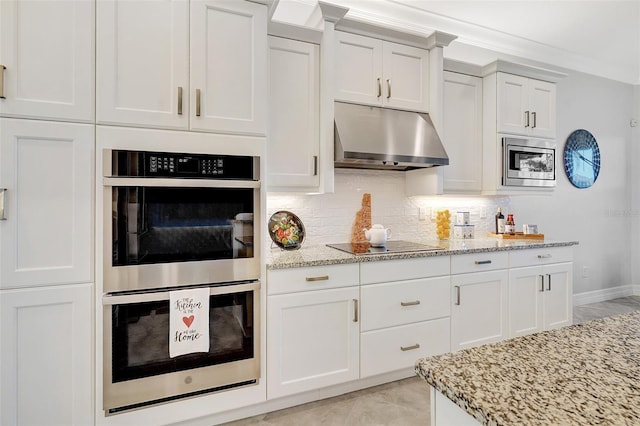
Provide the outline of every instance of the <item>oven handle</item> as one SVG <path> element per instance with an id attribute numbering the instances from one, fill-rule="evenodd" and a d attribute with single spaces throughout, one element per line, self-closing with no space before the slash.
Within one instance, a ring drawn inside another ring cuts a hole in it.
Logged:
<path id="1" fill-rule="evenodd" d="M 170 291 L 153 291 L 149 292 L 144 292 L 129 294 L 107 294 L 103 296 L 103 306 L 135 303 L 150 302 L 162 300 L 169 300 Z M 259 281 L 256 282 L 216 286 L 210 287 L 210 295 L 219 295 L 230 294 L 249 291 L 259 291 L 261 285 Z M 184 289 L 190 289 L 195 287 L 187 287 L 176 289 L 176 291 Z"/>
<path id="2" fill-rule="evenodd" d="M 260 181 L 236 180 L 223 180 L 201 179 L 175 179 L 153 178 L 125 178 L 103 177 L 103 186 L 108 187 L 201 187 L 224 188 L 260 188 L 261 184 Z"/>

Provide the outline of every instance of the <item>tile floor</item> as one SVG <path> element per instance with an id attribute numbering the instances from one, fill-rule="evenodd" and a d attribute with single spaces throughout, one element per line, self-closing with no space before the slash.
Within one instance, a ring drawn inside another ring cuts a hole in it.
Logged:
<path id="1" fill-rule="evenodd" d="M 417 378 L 410 378 L 339 396 L 261 415 L 229 423 L 225 426 L 243 426 L 248 425 L 271 426 L 296 426 L 301 425 L 308 426 L 327 425 L 331 426 L 398 425 L 405 426 L 429 424 L 429 391 L 425 382 Z M 631 296 L 592 304 L 574 307 L 574 323 L 579 323 L 603 317 L 636 310 L 640 310 L 640 296 Z"/>

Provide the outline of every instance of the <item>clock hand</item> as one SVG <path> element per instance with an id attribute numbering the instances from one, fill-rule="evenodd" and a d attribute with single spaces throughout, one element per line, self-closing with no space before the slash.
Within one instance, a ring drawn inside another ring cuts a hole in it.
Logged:
<path id="1" fill-rule="evenodd" d="M 596 167 L 594 163 L 590 160 L 581 155 L 582 154 L 577 153 L 578 157 L 593 167 Z"/>

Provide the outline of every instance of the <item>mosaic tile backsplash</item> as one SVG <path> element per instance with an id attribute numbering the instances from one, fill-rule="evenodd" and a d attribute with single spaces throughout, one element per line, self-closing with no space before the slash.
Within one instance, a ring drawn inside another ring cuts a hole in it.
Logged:
<path id="1" fill-rule="evenodd" d="M 450 209 L 453 226 L 457 211 L 466 211 L 470 212 L 470 223 L 475 225 L 475 238 L 482 238 L 494 229 L 495 215 L 498 207 L 501 207 L 505 217 L 509 210 L 510 197 L 478 197 L 427 196 L 406 197 L 405 192 L 405 176 L 403 172 L 385 171 L 337 169 L 335 173 L 335 193 L 311 195 L 294 193 L 267 193 L 267 219 L 277 210 L 289 210 L 300 218 L 306 228 L 306 236 L 303 245 L 313 245 L 345 242 L 349 241 L 356 212 L 360 209 L 363 193 L 370 193 L 372 201 L 372 223 L 381 224 L 390 229 L 392 240 L 409 240 L 426 243 L 437 239 L 436 231 L 435 212 L 440 209 Z M 420 220 L 419 213 L 422 207 L 426 212 L 426 220 Z"/>

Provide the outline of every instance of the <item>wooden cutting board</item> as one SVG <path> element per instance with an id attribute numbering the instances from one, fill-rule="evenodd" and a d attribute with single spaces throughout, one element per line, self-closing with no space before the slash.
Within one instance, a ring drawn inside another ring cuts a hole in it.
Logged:
<path id="1" fill-rule="evenodd" d="M 523 239 L 540 240 L 544 240 L 544 234 L 525 234 L 521 232 L 517 232 L 514 234 L 503 234 L 489 233 L 489 235 L 500 239 Z"/>

